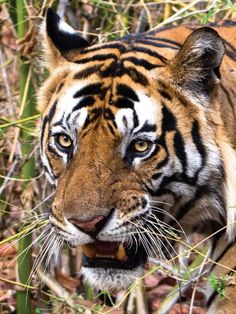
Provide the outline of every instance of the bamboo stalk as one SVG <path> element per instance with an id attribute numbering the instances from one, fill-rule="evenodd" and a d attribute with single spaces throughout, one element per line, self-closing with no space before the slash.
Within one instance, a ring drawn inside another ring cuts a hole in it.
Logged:
<path id="1" fill-rule="evenodd" d="M 19 59 L 19 71 L 20 75 L 19 82 L 20 91 L 21 109 L 21 114 L 20 119 L 26 119 L 32 116 L 35 112 L 34 104 L 35 102 L 33 94 L 33 87 L 30 80 L 32 76 L 29 62 L 26 64 L 23 60 Z M 31 233 L 19 240 L 18 251 L 19 256 L 18 259 L 18 275 L 19 281 L 23 284 L 27 283 L 31 270 L 31 249 L 27 250 L 30 246 L 32 241 L 32 235 Z M 28 26 L 27 19 L 26 1 L 22 0 L 17 0 L 16 4 L 17 16 L 17 34 L 19 39 L 24 37 Z M 23 288 L 17 291 L 17 313 L 22 314 L 32 314 L 31 297 L 31 291 Z M 22 152 L 23 158 L 29 155 L 29 153 L 32 149 L 32 136 L 25 130 L 21 130 Z M 24 163 L 22 170 L 22 179 L 28 179 L 35 176 L 35 162 L 33 156 Z M 24 204 L 26 208 L 24 209 L 29 210 L 30 204 Z M 27 184 L 31 183 L 24 184 L 24 188 L 26 191 Z M 24 254 L 20 253 L 26 250 Z"/>

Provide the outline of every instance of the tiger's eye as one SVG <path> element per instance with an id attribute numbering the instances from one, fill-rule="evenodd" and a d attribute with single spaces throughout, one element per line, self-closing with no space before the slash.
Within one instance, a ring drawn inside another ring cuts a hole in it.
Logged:
<path id="1" fill-rule="evenodd" d="M 145 140 L 136 140 L 134 143 L 133 147 L 135 150 L 136 151 L 141 153 L 147 151 L 150 146 L 150 142 Z"/>
<path id="2" fill-rule="evenodd" d="M 59 134 L 61 135 L 58 135 L 56 139 L 58 144 L 59 144 L 60 147 L 67 149 L 71 147 L 72 145 L 72 141 L 69 136 L 68 136 L 64 134 Z"/>

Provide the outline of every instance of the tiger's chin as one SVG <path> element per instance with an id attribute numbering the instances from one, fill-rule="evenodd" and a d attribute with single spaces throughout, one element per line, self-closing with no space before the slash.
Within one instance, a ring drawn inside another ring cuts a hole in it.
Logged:
<path id="1" fill-rule="evenodd" d="M 105 269 L 103 268 L 88 268 L 83 266 L 81 270 L 82 275 L 83 275 L 85 280 L 94 288 L 100 290 L 108 290 L 111 292 L 116 292 L 127 288 L 143 275 L 144 271 L 144 266 L 139 266 L 131 270 L 116 269 L 110 268 Z"/>
<path id="2" fill-rule="evenodd" d="M 96 240 L 95 242 L 84 245 L 81 246 L 83 254 L 82 270 L 81 271 L 88 283 L 95 288 L 102 290 L 106 289 L 110 291 L 118 291 L 126 288 L 136 280 L 142 276 L 144 272 L 144 266 L 147 259 L 147 255 L 142 245 L 134 244 L 136 245 L 130 246 L 123 243 L 100 241 Z"/>

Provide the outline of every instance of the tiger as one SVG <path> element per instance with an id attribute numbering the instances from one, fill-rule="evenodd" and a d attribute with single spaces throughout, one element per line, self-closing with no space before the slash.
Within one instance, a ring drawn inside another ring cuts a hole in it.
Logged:
<path id="1" fill-rule="evenodd" d="M 209 257 L 211 261 L 209 272 L 217 277 L 232 275 L 236 269 L 235 223 L 236 185 L 236 113 L 236 23 L 232 21 L 201 28 L 185 25 L 159 28 L 139 34 L 132 34 L 107 42 L 92 45 L 49 8 L 41 31 L 44 50 L 44 58 L 50 74 L 39 90 L 38 107 L 42 115 L 40 138 L 42 164 L 49 182 L 56 188 L 50 212 L 50 228 L 58 236 L 73 247 L 80 247 L 83 255 L 81 274 L 95 289 L 107 289 L 114 291 L 125 289 L 144 274 L 146 262 L 153 256 L 160 261 L 172 255 L 175 249 L 170 235 L 176 234 L 180 239 L 198 232 L 211 241 Z M 221 298 L 210 285 L 206 288 L 207 302 L 207 313 L 236 313 L 236 285 L 230 284 L 225 287 L 225 298 Z"/>

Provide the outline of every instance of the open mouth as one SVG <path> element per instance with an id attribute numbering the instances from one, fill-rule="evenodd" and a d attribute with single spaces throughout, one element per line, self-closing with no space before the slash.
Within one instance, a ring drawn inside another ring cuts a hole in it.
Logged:
<path id="1" fill-rule="evenodd" d="M 147 259 L 147 255 L 142 245 L 138 245 L 128 246 L 119 242 L 110 242 L 100 241 L 96 240 L 95 242 L 84 245 L 81 246 L 83 254 L 83 266 L 86 267 L 94 268 L 98 267 L 103 268 L 128 269 L 132 269 L 140 265 L 145 263 Z"/>

